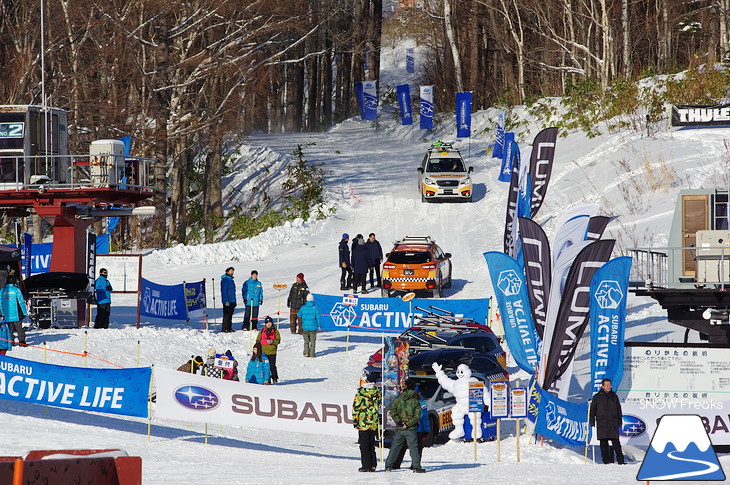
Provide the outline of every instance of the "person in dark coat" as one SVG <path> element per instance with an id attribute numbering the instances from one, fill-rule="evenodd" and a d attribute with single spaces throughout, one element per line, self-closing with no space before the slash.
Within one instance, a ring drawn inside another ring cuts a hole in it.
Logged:
<path id="1" fill-rule="evenodd" d="M 287 306 L 289 307 L 290 317 L 290 329 L 292 334 L 302 333 L 301 327 L 298 330 L 298 319 L 297 314 L 299 310 L 306 302 L 306 297 L 309 293 L 307 284 L 304 280 L 304 274 L 299 272 L 296 276 L 296 280 L 290 289 L 290 292 L 287 301 Z"/>
<path id="2" fill-rule="evenodd" d="M 223 307 L 223 314 L 221 332 L 224 333 L 229 333 L 233 332 L 232 323 L 232 318 L 237 304 L 236 301 L 236 294 L 234 278 L 235 269 L 233 267 L 229 267 L 225 270 L 225 274 L 221 276 L 221 299 Z"/>
<path id="3" fill-rule="evenodd" d="M 341 277 L 340 281 L 342 290 L 351 289 L 353 275 L 350 258 L 350 250 L 348 246 L 349 238 L 349 234 L 344 233 L 339 244 L 339 263 L 341 270 Z"/>
<path id="4" fill-rule="evenodd" d="M 352 254 L 352 264 L 354 271 L 354 280 L 353 289 L 356 294 L 359 287 L 361 285 L 363 294 L 367 293 L 366 288 L 366 277 L 368 269 L 370 266 L 370 259 L 368 251 L 365 245 L 365 241 L 362 237 L 358 237 L 357 236 Z"/>
<path id="5" fill-rule="evenodd" d="M 383 257 L 382 248 L 374 233 L 370 233 L 366 246 L 370 258 L 369 277 L 371 289 L 375 287 L 374 281 L 377 281 L 377 286 L 381 288 L 381 280 L 380 267 Z M 376 279 L 373 278 L 375 273 Z"/>
<path id="6" fill-rule="evenodd" d="M 613 455 L 615 451 L 616 459 L 618 464 L 624 464 L 624 456 L 620 445 L 618 429 L 621 425 L 622 419 L 622 411 L 619 399 L 615 392 L 612 391 L 612 384 L 610 379 L 602 379 L 601 390 L 594 395 L 590 405 L 589 416 L 590 426 L 595 426 L 598 441 L 599 439 L 602 458 L 604 464 L 609 464 L 613 463 Z M 609 440 L 611 444 L 609 447 Z"/>

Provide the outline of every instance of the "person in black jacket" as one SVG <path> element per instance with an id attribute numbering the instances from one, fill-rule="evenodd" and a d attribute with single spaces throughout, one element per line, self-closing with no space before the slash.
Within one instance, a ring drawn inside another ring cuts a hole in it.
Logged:
<path id="1" fill-rule="evenodd" d="M 297 328 L 298 323 L 298 318 L 297 314 L 299 310 L 306 302 L 306 297 L 309 293 L 307 284 L 304 280 L 304 274 L 299 272 L 296 276 L 296 281 L 292 286 L 287 301 L 287 305 L 290 310 L 290 329 L 292 334 L 302 333 L 301 328 Z"/>
<path id="2" fill-rule="evenodd" d="M 361 285 L 363 294 L 367 293 L 366 288 L 366 277 L 370 262 L 369 254 L 365 244 L 364 238 L 360 236 L 356 238 L 353 246 L 352 259 L 352 266 L 354 270 L 354 280 L 353 289 L 356 294 L 359 286 Z"/>
<path id="3" fill-rule="evenodd" d="M 340 281 L 342 290 L 351 289 L 353 274 L 350 259 L 350 250 L 348 246 L 349 238 L 349 234 L 344 233 L 339 244 L 339 263 L 341 270 L 341 277 Z"/>
<path id="4" fill-rule="evenodd" d="M 601 385 L 601 390 L 594 395 L 590 405 L 589 418 L 590 426 L 595 426 L 597 438 L 599 440 L 603 463 L 608 464 L 614 463 L 613 456 L 615 451 L 616 459 L 618 464 L 624 464 L 624 457 L 620 444 L 618 430 L 621 425 L 622 419 L 622 411 L 619 399 L 615 392 L 612 391 L 612 383 L 610 379 L 603 379 Z M 609 447 L 609 440 L 611 444 Z"/>
<path id="5" fill-rule="evenodd" d="M 374 281 L 376 281 L 378 287 L 381 287 L 381 281 L 380 266 L 383 258 L 383 254 L 381 246 L 374 233 L 370 233 L 366 246 L 370 259 L 369 277 L 371 289 L 375 287 Z M 374 273 L 376 277 L 376 280 L 374 278 Z"/>

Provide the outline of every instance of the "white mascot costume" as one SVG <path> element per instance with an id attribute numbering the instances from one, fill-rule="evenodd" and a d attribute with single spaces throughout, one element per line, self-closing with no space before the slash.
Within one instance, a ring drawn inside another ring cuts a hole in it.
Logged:
<path id="1" fill-rule="evenodd" d="M 456 440 L 464 436 L 464 416 L 468 414 L 469 410 L 469 382 L 480 382 L 472 376 L 470 368 L 464 364 L 460 364 L 457 368 L 457 379 L 450 379 L 442 370 L 442 366 L 435 361 L 432 365 L 439 383 L 442 387 L 453 394 L 457 402 L 451 410 L 452 421 L 455 427 L 448 436 L 452 440 Z M 475 438 L 478 439 L 482 438 L 481 413 L 476 413 L 476 423 L 472 423 L 472 429 L 475 430 Z M 485 391 L 483 400 L 487 403 L 488 395 Z"/>

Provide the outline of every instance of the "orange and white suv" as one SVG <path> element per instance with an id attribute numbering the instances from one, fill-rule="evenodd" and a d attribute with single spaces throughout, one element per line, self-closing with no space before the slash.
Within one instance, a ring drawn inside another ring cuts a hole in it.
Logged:
<path id="1" fill-rule="evenodd" d="M 407 237 L 394 243 L 394 248 L 387 254 L 382 270 L 382 297 L 390 297 L 393 290 L 410 291 L 429 291 L 436 299 L 441 297 L 442 289 L 451 287 L 452 281 L 452 266 L 450 253 L 444 253 L 436 243 L 428 237 Z"/>

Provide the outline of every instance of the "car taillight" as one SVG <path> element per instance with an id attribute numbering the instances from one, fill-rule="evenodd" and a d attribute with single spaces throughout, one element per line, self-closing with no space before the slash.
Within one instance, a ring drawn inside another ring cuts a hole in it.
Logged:
<path id="1" fill-rule="evenodd" d="M 397 266 L 393 264 L 390 264 L 386 263 L 383 265 L 383 269 L 396 269 Z"/>
<path id="2" fill-rule="evenodd" d="M 383 287 L 386 289 L 390 289 L 392 286 L 391 282 L 387 281 L 384 281 L 383 283 Z"/>
<path id="3" fill-rule="evenodd" d="M 429 280 L 426 284 L 426 288 L 429 289 L 434 289 L 435 287 L 435 282 L 434 282 L 431 280 Z"/>
<path id="4" fill-rule="evenodd" d="M 434 270 L 436 269 L 436 264 L 423 264 L 422 267 L 423 269 Z"/>

